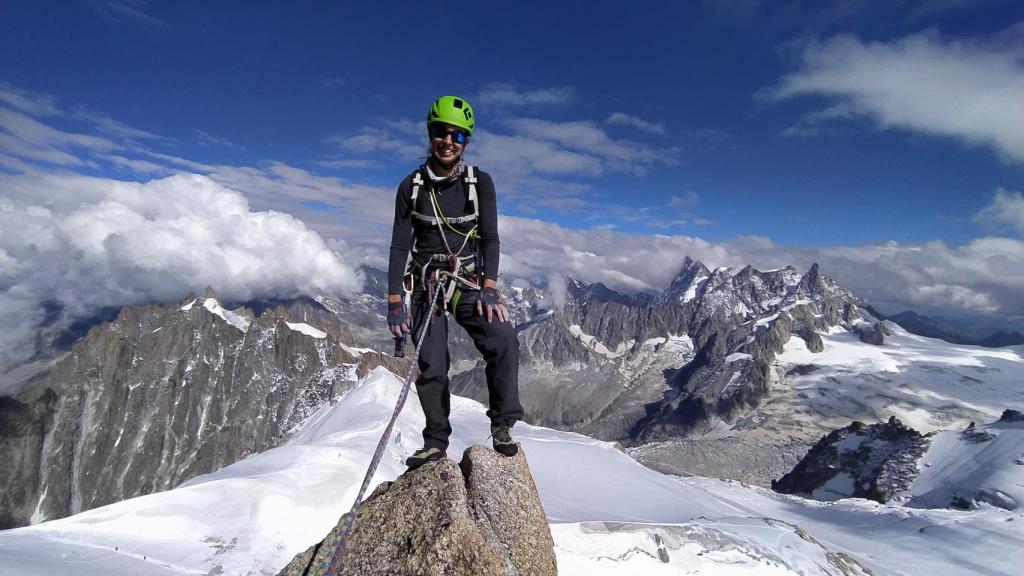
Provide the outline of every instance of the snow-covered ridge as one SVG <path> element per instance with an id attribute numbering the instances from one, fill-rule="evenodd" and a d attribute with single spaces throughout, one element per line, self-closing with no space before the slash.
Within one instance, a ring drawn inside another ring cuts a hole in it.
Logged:
<path id="1" fill-rule="evenodd" d="M 322 339 L 327 337 L 326 333 L 306 323 L 298 323 L 286 322 L 287 327 L 293 330 L 307 335 L 317 339 Z"/>
<path id="2" fill-rule="evenodd" d="M 636 342 L 635 340 L 620 343 L 614 350 L 610 350 L 594 336 L 583 332 L 581 326 L 574 324 L 569 327 L 570 333 L 581 341 L 587 347 L 601 355 L 611 359 L 621 357 L 632 349 Z"/>
<path id="3" fill-rule="evenodd" d="M 204 308 L 223 319 L 230 324 L 243 332 L 247 331 L 251 323 L 251 319 L 224 308 L 220 304 L 215 298 L 206 298 L 203 303 Z"/>
<path id="4" fill-rule="evenodd" d="M 940 576 L 969 573 L 1014 573 L 1017 563 L 1012 550 L 1024 547 L 1024 526 L 1019 513 L 983 506 L 979 511 L 921 510 L 852 499 L 824 505 L 731 482 L 666 476 L 640 466 L 610 444 L 575 434 L 520 424 L 513 431 L 527 453 L 541 499 L 553 527 L 560 574 L 677 574 L 689 571 L 711 574 L 867 574 Z M 318 410 L 286 445 L 249 458 L 165 492 L 129 500 L 56 521 L 0 533 L 0 564 L 6 573 L 29 576 L 71 573 L 81 576 L 200 574 L 275 574 L 293 556 L 324 536 L 349 506 L 401 387 L 400 379 L 379 367 L 338 403 Z M 405 469 L 401 460 L 419 446 L 422 414 L 412 394 L 372 483 L 393 479 Z M 456 460 L 468 445 L 486 442 L 489 423 L 482 404 L 452 397 L 453 438 L 448 455 Z"/>

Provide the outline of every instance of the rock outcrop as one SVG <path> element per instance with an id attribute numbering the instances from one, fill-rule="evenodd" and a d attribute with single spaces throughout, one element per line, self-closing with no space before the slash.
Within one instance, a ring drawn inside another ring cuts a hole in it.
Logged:
<path id="1" fill-rule="evenodd" d="M 793 470 L 777 481 L 772 481 L 772 489 L 781 493 L 802 495 L 822 500 L 833 500 L 849 497 L 865 498 L 884 503 L 908 488 L 918 475 L 917 462 L 929 447 L 931 439 L 904 425 L 892 416 L 888 422 L 870 425 L 855 421 L 848 427 L 834 431 L 819 441 Z"/>
<path id="2" fill-rule="evenodd" d="M 891 335 L 891 334 L 882 321 L 878 321 L 869 329 L 859 329 L 858 332 L 859 340 L 864 343 L 874 345 L 884 345 L 885 336 Z"/>
<path id="3" fill-rule="evenodd" d="M 1012 409 L 1005 409 L 998 421 L 1006 423 L 1019 422 L 1024 422 L 1024 414 L 1020 411 Z"/>
<path id="4" fill-rule="evenodd" d="M 523 451 L 513 457 L 504 457 L 485 447 L 477 445 L 466 450 L 459 466 L 447 458 L 402 474 L 396 481 L 382 484 L 360 506 L 346 549 L 338 563 L 338 575 L 534 576 L 556 575 L 557 569 L 552 536 Z M 280 572 L 278 576 L 320 576 L 330 562 L 331 544 L 337 541 L 345 521 L 344 517 L 325 539 L 297 556 Z"/>

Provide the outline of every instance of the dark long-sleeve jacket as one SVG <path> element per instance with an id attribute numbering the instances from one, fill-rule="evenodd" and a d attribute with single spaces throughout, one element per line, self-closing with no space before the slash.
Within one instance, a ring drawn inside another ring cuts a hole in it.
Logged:
<path id="1" fill-rule="evenodd" d="M 402 293 L 402 280 L 410 250 L 415 246 L 415 252 L 420 255 L 445 254 L 446 250 L 437 226 L 412 217 L 412 173 L 399 184 L 396 195 L 394 219 L 390 252 L 388 278 L 388 294 L 398 294 Z M 485 172 L 475 168 L 479 213 L 477 222 L 479 238 L 479 253 L 482 257 L 483 279 L 497 280 L 499 261 L 499 239 L 498 235 L 496 198 L 493 179 Z M 473 205 L 468 199 L 468 189 L 463 177 L 447 182 L 433 184 L 427 176 L 423 174 L 424 183 L 417 194 L 416 211 L 425 215 L 434 215 L 430 197 L 431 186 L 435 187 L 435 193 L 441 212 L 438 216 L 451 217 L 465 216 L 473 213 Z M 465 238 L 442 224 L 449 247 L 454 251 L 458 251 Z M 478 253 L 475 239 L 470 239 L 462 252 L 462 256 Z M 467 233 L 473 226 L 473 222 L 452 225 L 462 233 Z"/>

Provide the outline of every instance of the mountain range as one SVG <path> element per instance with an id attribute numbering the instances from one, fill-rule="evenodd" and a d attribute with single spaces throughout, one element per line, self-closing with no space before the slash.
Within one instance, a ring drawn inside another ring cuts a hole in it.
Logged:
<path id="1" fill-rule="evenodd" d="M 601 285 L 568 280 L 563 294 L 551 287 L 517 283 L 506 291 L 521 347 L 520 387 L 528 422 L 618 443 L 638 462 L 670 474 L 730 478 L 767 486 L 791 470 L 821 437 L 853 421 L 880 422 L 895 416 L 926 432 L 994 420 L 1004 408 L 1024 406 L 1021 351 L 955 345 L 913 335 L 897 325 L 873 316 L 867 304 L 823 275 L 816 264 L 802 274 L 791 267 L 771 271 L 711 269 L 688 257 L 673 283 L 661 294 L 624 295 Z M 212 291 L 174 303 L 123 308 L 113 321 L 98 324 L 46 369 L 18 385 L 18 395 L 0 399 L 0 457 L 18 464 L 0 471 L 0 522 L 7 527 L 57 518 L 127 498 L 166 489 L 287 441 L 306 416 L 344 396 L 360 377 L 379 365 L 403 374 L 409 362 L 386 355 L 394 346 L 383 325 L 384 273 L 366 267 L 364 291 L 351 297 L 222 305 Z M 466 335 L 456 328 L 451 336 L 454 392 L 479 400 L 487 395 L 482 366 Z"/>

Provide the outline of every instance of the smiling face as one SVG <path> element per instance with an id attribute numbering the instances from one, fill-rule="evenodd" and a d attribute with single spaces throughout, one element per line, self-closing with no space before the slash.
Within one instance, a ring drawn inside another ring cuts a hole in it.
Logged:
<path id="1" fill-rule="evenodd" d="M 452 166 L 463 153 L 468 142 L 468 138 L 463 130 L 457 127 L 447 124 L 436 122 L 431 124 L 429 130 L 432 154 L 435 160 L 443 166 Z"/>

